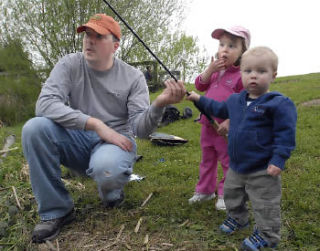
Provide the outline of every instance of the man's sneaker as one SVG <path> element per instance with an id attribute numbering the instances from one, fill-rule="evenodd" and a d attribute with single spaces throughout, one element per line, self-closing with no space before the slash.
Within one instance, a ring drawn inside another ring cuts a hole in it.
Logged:
<path id="1" fill-rule="evenodd" d="M 54 239 L 60 232 L 61 228 L 65 225 L 71 223 L 74 219 L 75 221 L 75 212 L 73 208 L 68 214 L 60 218 L 49 220 L 44 220 L 37 224 L 34 229 L 32 235 L 32 241 L 35 243 L 40 243 L 45 242 L 45 241 Z"/>
<path id="2" fill-rule="evenodd" d="M 195 192 L 193 196 L 194 197 L 192 197 L 188 200 L 190 205 L 194 203 L 206 201 L 211 200 L 215 198 L 215 193 L 209 194 L 204 194 Z"/>
<path id="3" fill-rule="evenodd" d="M 124 200 L 124 193 L 125 192 L 121 191 L 120 196 L 121 197 L 115 200 L 109 201 L 105 201 L 103 202 L 104 206 L 111 209 L 112 208 L 117 208 L 121 206 L 123 204 Z"/>
<path id="4" fill-rule="evenodd" d="M 219 229 L 223 232 L 227 234 L 231 234 L 238 230 L 242 229 L 248 226 L 249 224 L 248 222 L 242 225 L 237 222 L 236 220 L 229 216 L 220 226 Z"/>
<path id="5" fill-rule="evenodd" d="M 226 206 L 222 195 L 222 197 L 219 196 L 215 206 L 216 206 L 216 209 L 219 210 L 226 210 Z"/>
<path id="6" fill-rule="evenodd" d="M 242 248 L 243 250 L 252 251 L 258 251 L 262 248 L 269 247 L 274 248 L 277 246 L 275 245 L 271 246 L 260 234 L 260 232 L 256 229 L 251 236 L 245 239 L 242 244 Z"/>

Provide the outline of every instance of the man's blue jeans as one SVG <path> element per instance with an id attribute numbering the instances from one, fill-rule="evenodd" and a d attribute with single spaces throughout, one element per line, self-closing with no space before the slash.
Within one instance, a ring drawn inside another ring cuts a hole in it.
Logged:
<path id="1" fill-rule="evenodd" d="M 36 117 L 26 122 L 22 131 L 22 142 L 24 154 L 29 165 L 31 185 L 36 200 L 38 204 L 38 211 L 41 219 L 46 220 L 58 218 L 65 216 L 74 207 L 73 202 L 61 179 L 61 164 L 81 174 L 91 176 L 97 183 L 99 195 L 103 202 L 113 201 L 119 198 L 125 184 L 127 184 L 131 175 L 136 154 L 136 144 L 132 138 L 133 152 L 127 152 L 115 145 L 103 142 L 94 131 L 76 130 L 67 129 L 49 119 L 42 117 Z"/>

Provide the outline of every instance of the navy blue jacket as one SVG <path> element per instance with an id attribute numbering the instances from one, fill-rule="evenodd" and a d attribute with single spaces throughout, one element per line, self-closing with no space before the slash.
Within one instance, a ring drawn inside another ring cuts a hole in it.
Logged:
<path id="1" fill-rule="evenodd" d="M 207 114 L 224 119 L 230 118 L 230 126 L 228 136 L 228 151 L 230 159 L 230 168 L 239 173 L 245 174 L 255 172 L 267 168 L 270 163 L 284 170 L 285 161 L 290 157 L 291 152 L 295 146 L 295 136 L 297 115 L 294 103 L 288 98 L 277 92 L 269 92 L 254 100 L 248 107 L 246 99 L 248 92 L 245 90 L 238 94 L 233 94 L 224 102 L 219 102 L 202 96 L 197 103 Z"/>

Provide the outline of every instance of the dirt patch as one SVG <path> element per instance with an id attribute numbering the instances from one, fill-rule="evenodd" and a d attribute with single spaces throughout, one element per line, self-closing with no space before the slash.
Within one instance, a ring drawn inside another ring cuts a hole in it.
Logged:
<path id="1" fill-rule="evenodd" d="M 320 106 L 320 99 L 313 99 L 315 100 L 311 100 L 306 102 L 301 103 L 302 106 Z"/>

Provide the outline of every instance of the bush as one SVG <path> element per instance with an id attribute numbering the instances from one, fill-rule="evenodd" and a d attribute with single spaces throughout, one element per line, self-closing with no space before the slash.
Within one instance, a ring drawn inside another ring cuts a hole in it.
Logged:
<path id="1" fill-rule="evenodd" d="M 19 122 L 24 121 L 34 115 L 34 108 L 37 97 L 41 87 L 41 82 L 31 62 L 28 58 L 28 54 L 24 52 L 22 43 L 18 40 L 14 40 L 8 39 L 8 41 L 0 46 L 0 113 L 1 115 L 0 120 L 7 125 L 13 125 Z"/>

